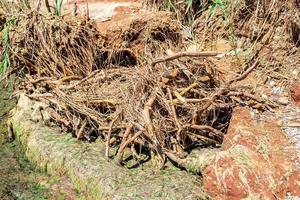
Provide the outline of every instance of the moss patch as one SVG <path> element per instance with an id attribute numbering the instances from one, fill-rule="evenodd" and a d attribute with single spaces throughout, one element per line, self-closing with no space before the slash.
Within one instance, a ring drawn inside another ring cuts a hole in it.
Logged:
<path id="1" fill-rule="evenodd" d="M 0 83 L 0 199 L 7 200 L 14 199 L 23 200 L 27 199 L 31 200 L 36 199 L 40 200 L 47 199 L 59 199 L 76 198 L 82 195 L 74 190 L 71 181 L 65 176 L 50 176 L 39 170 L 36 170 L 27 159 L 17 142 L 10 143 L 8 140 L 7 127 L 7 119 L 9 116 L 9 111 L 16 106 L 16 101 L 13 99 L 9 99 L 14 90 L 14 84 L 17 82 L 13 76 L 7 81 Z"/>

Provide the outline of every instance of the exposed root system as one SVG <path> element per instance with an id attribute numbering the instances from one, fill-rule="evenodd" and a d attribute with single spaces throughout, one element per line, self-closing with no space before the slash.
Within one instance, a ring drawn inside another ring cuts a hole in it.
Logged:
<path id="1" fill-rule="evenodd" d="M 141 159 L 141 154 L 153 154 L 158 155 L 163 164 L 168 158 L 183 168 L 186 164 L 184 160 L 186 153 L 197 147 L 220 146 L 226 133 L 231 115 L 232 108 L 237 105 L 248 105 L 260 109 L 271 108 L 268 104 L 257 96 L 247 87 L 237 84 L 248 76 L 260 63 L 255 59 L 250 59 L 246 67 L 236 77 L 224 81 L 220 79 L 220 72 L 207 57 L 218 56 L 229 56 L 215 52 L 182 52 L 161 57 L 169 49 L 175 50 L 182 45 L 182 36 L 178 24 L 162 13 L 151 17 L 130 21 L 128 28 L 110 30 L 107 35 L 101 35 L 94 24 L 85 20 L 80 22 L 53 17 L 43 16 L 33 12 L 29 16 L 19 19 L 11 43 L 14 69 L 24 68 L 26 78 L 20 89 L 24 89 L 29 97 L 46 103 L 50 106 L 46 110 L 52 120 L 79 140 L 90 141 L 101 139 L 106 143 L 106 156 L 114 159 L 121 164 L 125 162 L 123 157 L 125 149 L 129 149 L 134 157 Z"/>

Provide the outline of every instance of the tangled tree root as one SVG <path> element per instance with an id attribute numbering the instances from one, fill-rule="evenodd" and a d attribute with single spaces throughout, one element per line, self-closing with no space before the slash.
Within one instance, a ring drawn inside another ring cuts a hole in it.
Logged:
<path id="1" fill-rule="evenodd" d="M 106 142 L 106 157 L 112 157 L 120 163 L 124 162 L 123 156 L 125 149 L 129 148 L 134 157 L 141 159 L 140 155 L 154 153 L 158 155 L 163 163 L 168 158 L 183 167 L 188 165 L 184 159 L 186 154 L 196 147 L 207 146 L 217 146 L 221 144 L 228 127 L 232 109 L 235 105 L 247 102 L 255 105 L 265 103 L 242 86 L 237 86 L 236 83 L 246 78 L 259 63 L 252 61 L 252 65 L 239 76 L 233 79 L 223 82 L 218 79 L 218 70 L 214 68 L 206 61 L 206 57 L 219 55 L 218 53 L 208 52 L 193 54 L 195 59 L 191 60 L 188 53 L 179 53 L 172 56 L 151 60 L 147 56 L 161 54 L 165 50 L 161 47 L 170 47 L 180 41 L 181 36 L 176 30 L 176 25 L 168 26 L 167 22 L 148 25 L 134 29 L 134 33 L 122 30 L 116 35 L 121 35 L 122 42 L 99 34 L 92 24 L 87 22 L 77 23 L 54 18 L 47 19 L 43 16 L 34 15 L 19 21 L 12 44 L 12 49 L 14 57 L 14 67 L 23 66 L 26 70 L 26 78 L 21 88 L 26 91 L 28 96 L 34 99 L 45 102 L 50 106 L 46 110 L 53 121 L 80 140 L 93 141 L 99 138 Z M 151 49 L 150 52 L 138 54 L 136 48 L 139 44 L 142 40 L 145 49 Z M 111 147 L 117 147 L 116 152 L 112 153 Z M 135 23 L 131 22 L 130 31 Z"/>
<path id="2" fill-rule="evenodd" d="M 173 68 L 165 69 L 162 64 L 151 68 L 149 65 L 129 68 L 109 68 L 96 71 L 85 78 L 68 85 L 63 82 L 37 82 L 31 79 L 32 88 L 43 88 L 44 83 L 50 88 L 50 92 L 39 94 L 35 91 L 30 97 L 48 102 L 51 107 L 51 116 L 53 120 L 70 131 L 76 138 L 91 141 L 99 137 L 106 141 L 106 157 L 114 156 L 118 162 L 123 163 L 122 156 L 126 147 L 131 147 L 132 154 L 137 155 L 143 152 L 136 150 L 153 151 L 165 159 L 165 156 L 184 168 L 186 164 L 183 160 L 185 151 L 189 151 L 195 147 L 209 145 L 215 146 L 221 144 L 229 123 L 231 110 L 234 105 L 242 101 L 263 102 L 253 95 L 243 92 L 242 88 L 233 87 L 232 84 L 245 78 L 258 65 L 257 61 L 240 76 L 225 83 L 218 83 L 211 74 L 208 74 L 204 66 L 199 68 L 192 65 L 186 65 L 183 69 L 173 62 L 168 64 Z M 110 146 L 115 146 L 119 149 L 113 155 L 110 151 Z"/>

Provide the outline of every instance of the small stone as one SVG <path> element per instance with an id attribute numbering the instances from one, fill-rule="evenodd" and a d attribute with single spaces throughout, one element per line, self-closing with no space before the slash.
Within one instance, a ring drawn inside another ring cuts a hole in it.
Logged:
<path id="1" fill-rule="evenodd" d="M 268 99 L 268 96 L 265 94 L 263 94 L 261 95 L 263 99 Z"/>
<path id="2" fill-rule="evenodd" d="M 166 84 L 168 83 L 170 79 L 168 78 L 163 77 L 162 76 L 161 81 Z"/>
<path id="3" fill-rule="evenodd" d="M 279 127 L 283 126 L 284 124 L 285 123 L 281 120 L 279 120 L 275 122 Z"/>
<path id="4" fill-rule="evenodd" d="M 296 105 L 300 107 L 300 84 L 299 82 L 295 82 L 294 85 L 293 83 L 290 89 L 290 94 L 293 101 Z"/>
<path id="5" fill-rule="evenodd" d="M 298 69 L 295 69 L 295 71 L 294 69 L 292 73 L 295 77 L 296 76 L 299 74 L 299 70 Z"/>
<path id="6" fill-rule="evenodd" d="M 272 80 L 270 80 L 269 83 L 270 86 L 273 87 L 277 84 Z"/>
<path id="7" fill-rule="evenodd" d="M 174 53 L 171 49 L 167 49 L 166 52 L 167 55 L 169 56 L 174 55 Z"/>
<path id="8" fill-rule="evenodd" d="M 277 102 L 282 105 L 288 105 L 289 103 L 289 99 L 286 97 L 281 97 L 277 99 Z"/>

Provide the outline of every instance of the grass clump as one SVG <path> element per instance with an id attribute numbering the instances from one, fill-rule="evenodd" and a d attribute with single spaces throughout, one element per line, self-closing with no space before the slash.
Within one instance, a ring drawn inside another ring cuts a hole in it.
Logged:
<path id="1" fill-rule="evenodd" d="M 62 8 L 63 0 L 56 0 L 55 3 L 55 7 L 54 14 L 57 16 L 61 16 L 62 14 Z"/>
<path id="2" fill-rule="evenodd" d="M 10 65 L 10 54 L 9 56 L 10 41 L 9 34 L 16 19 L 12 18 L 7 21 L 3 30 L 2 31 L 2 39 L 3 51 L 1 56 L 0 73 L 0 77 L 4 75 L 5 71 L 6 72 Z"/>

